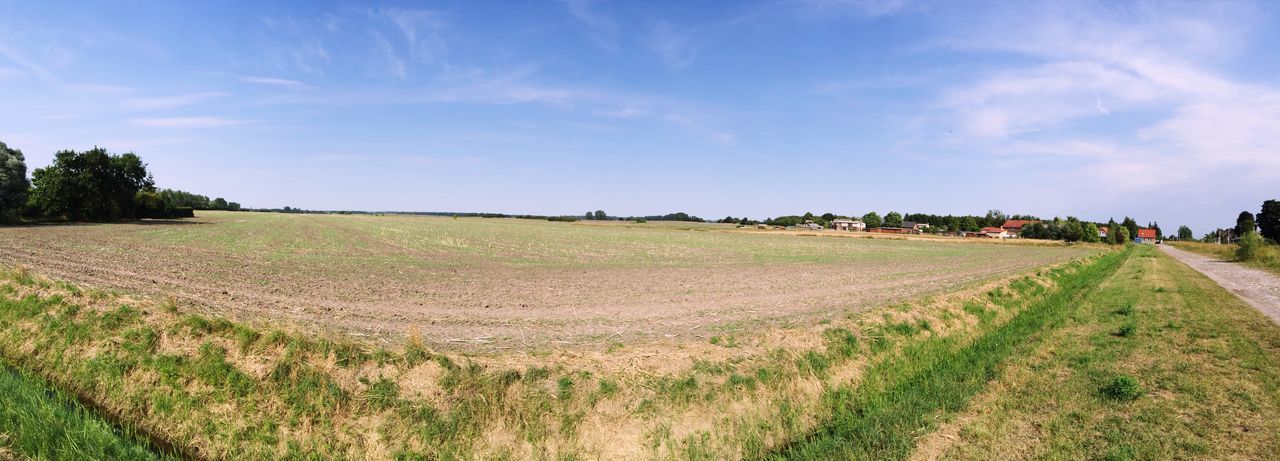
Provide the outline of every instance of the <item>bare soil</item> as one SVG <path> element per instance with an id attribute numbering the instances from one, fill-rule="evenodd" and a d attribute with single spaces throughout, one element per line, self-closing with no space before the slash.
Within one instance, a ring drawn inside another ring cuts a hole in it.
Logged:
<path id="1" fill-rule="evenodd" d="M 292 250 L 285 255 L 259 250 L 246 251 L 209 245 L 193 239 L 221 236 L 219 226 L 254 224 L 257 214 L 224 213 L 186 223 L 37 226 L 0 229 L 0 263 L 25 265 L 52 278 L 98 288 L 161 297 L 175 295 L 185 309 L 193 307 L 243 320 L 283 321 L 377 338 L 398 338 L 415 329 L 430 344 L 482 349 L 601 344 L 641 341 L 677 342 L 787 321 L 812 321 L 978 282 L 1083 255 L 1091 250 L 1074 248 L 938 242 L 901 242 L 898 247 L 873 247 L 876 259 L 863 262 L 766 262 L 727 259 L 713 248 L 668 246 L 662 251 L 707 259 L 707 264 L 608 264 L 615 246 L 631 245 L 632 234 L 614 234 L 609 226 L 550 228 L 548 235 L 559 239 L 558 228 L 586 234 L 566 234 L 564 246 L 594 258 L 583 264 L 507 264 L 493 259 L 445 254 L 386 237 L 390 229 L 402 234 L 457 223 L 427 218 L 397 218 L 385 227 L 377 218 L 339 217 L 324 219 L 297 217 L 249 228 L 248 235 L 288 235 L 274 247 Z M 801 241 L 809 247 L 839 241 L 830 252 L 861 250 L 853 239 L 738 234 L 732 238 L 759 239 L 759 245 L 776 245 L 779 239 Z M 640 236 L 664 242 L 707 233 L 686 229 L 654 227 Z M 948 245 L 978 249 L 954 252 Z M 484 230 L 484 220 L 476 219 L 476 230 Z M 581 242 L 581 235 L 602 240 Z M 281 223 L 303 230 L 281 229 Z"/>

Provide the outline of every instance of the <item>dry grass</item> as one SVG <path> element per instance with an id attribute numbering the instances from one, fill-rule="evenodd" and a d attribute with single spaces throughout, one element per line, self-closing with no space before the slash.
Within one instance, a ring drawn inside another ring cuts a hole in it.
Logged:
<path id="1" fill-rule="evenodd" d="M 368 344 L 178 313 L 163 302 L 104 294 L 33 276 L 20 280 L 14 270 L 1 286 L 0 353 L 57 383 L 87 395 L 136 425 L 158 434 L 193 453 L 209 458 L 390 457 L 402 456 L 533 459 L 572 456 L 595 458 L 730 458 L 762 456 L 783 443 L 806 434 L 832 416 L 821 398 L 832 387 L 858 382 L 869 365 L 896 355 L 907 345 L 924 339 L 976 335 L 1011 318 L 1023 301 L 1014 286 L 1052 286 L 1048 272 L 997 281 L 911 303 L 839 315 L 819 323 L 776 328 L 749 336 L 724 336 L 714 344 L 707 340 L 672 347 L 664 344 L 630 345 L 613 350 L 470 356 L 432 352 L 416 331 L 408 329 L 404 348 L 390 352 Z"/>

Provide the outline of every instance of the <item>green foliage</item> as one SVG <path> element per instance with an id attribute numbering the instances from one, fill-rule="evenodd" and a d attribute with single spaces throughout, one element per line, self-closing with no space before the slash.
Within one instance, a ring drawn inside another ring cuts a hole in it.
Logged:
<path id="1" fill-rule="evenodd" d="M 1082 241 L 1092 243 L 1096 243 L 1100 241 L 1099 230 L 1097 225 L 1093 223 L 1086 223 L 1083 227 L 1083 232 L 1081 238 Z"/>
<path id="2" fill-rule="evenodd" d="M 1236 251 L 1236 258 L 1240 261 L 1251 261 L 1257 258 L 1264 243 L 1260 235 L 1256 232 L 1246 232 L 1240 239 L 1239 245 Z"/>
<path id="3" fill-rule="evenodd" d="M 26 175 L 27 168 L 23 154 L 20 150 L 10 148 L 0 141 L 0 222 L 9 222 L 17 219 L 27 204 L 27 194 L 30 185 Z"/>
<path id="4" fill-rule="evenodd" d="M 862 217 L 862 221 L 866 224 L 867 228 L 878 228 L 884 226 L 883 222 L 881 218 L 876 212 L 873 211 L 866 214 Z"/>
<path id="5" fill-rule="evenodd" d="M 1194 240 L 1194 235 L 1191 229 L 1187 225 L 1183 225 L 1179 227 L 1177 232 L 1178 240 L 1183 241 L 1190 241 Z"/>
<path id="6" fill-rule="evenodd" d="M 1280 243 L 1280 200 L 1266 200 L 1262 205 L 1261 211 L 1257 214 L 1256 223 L 1262 236 L 1274 242 Z"/>
<path id="7" fill-rule="evenodd" d="M 1115 231 L 1116 236 L 1115 237 L 1116 244 L 1125 244 L 1130 242 L 1132 235 L 1127 227 L 1119 226 Z"/>
<path id="8" fill-rule="evenodd" d="M 884 220 L 884 227 L 901 227 L 903 223 L 903 218 L 898 212 L 892 211 L 885 215 Z"/>
<path id="9" fill-rule="evenodd" d="M 1144 392 L 1137 380 L 1133 377 L 1128 375 L 1118 375 L 1109 380 L 1101 387 L 1100 392 L 1105 398 L 1118 401 L 1132 401 L 1142 396 Z"/>
<path id="10" fill-rule="evenodd" d="M 34 170 L 32 196 L 43 215 L 51 217 L 63 217 L 75 221 L 105 221 L 133 217 L 136 212 L 136 196 L 139 191 L 154 189 L 154 182 L 145 165 L 137 155 L 130 153 L 119 155 L 110 154 L 103 148 L 95 148 L 86 152 L 62 151 L 57 153 L 51 166 Z"/>

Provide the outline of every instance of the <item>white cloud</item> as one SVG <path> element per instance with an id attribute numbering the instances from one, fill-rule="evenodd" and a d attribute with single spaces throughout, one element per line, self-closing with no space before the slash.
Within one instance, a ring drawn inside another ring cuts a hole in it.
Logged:
<path id="1" fill-rule="evenodd" d="M 197 117 L 144 118 L 131 119 L 131 122 L 136 125 L 149 127 L 168 128 L 213 128 L 240 125 L 251 123 L 251 121 L 239 120 L 207 116 L 201 116 Z"/>
<path id="2" fill-rule="evenodd" d="M 228 93 L 216 92 L 204 92 L 200 93 L 192 93 L 163 97 L 128 98 L 121 101 L 122 107 L 129 110 L 138 110 L 145 111 L 170 109 L 187 106 L 210 99 L 223 97 L 228 95 Z"/>
<path id="3" fill-rule="evenodd" d="M 242 82 L 262 85 L 282 87 L 293 89 L 301 89 L 306 88 L 309 86 L 301 81 L 279 78 L 255 76 L 241 76 L 238 80 Z"/>

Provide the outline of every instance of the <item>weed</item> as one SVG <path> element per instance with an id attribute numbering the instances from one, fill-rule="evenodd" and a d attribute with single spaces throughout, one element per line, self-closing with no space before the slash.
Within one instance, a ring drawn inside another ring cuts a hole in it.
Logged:
<path id="1" fill-rule="evenodd" d="M 1131 337 L 1136 333 L 1137 329 L 1137 325 L 1133 322 L 1129 322 L 1122 325 L 1118 330 L 1113 333 L 1114 336 L 1121 337 Z"/>
<path id="2" fill-rule="evenodd" d="M 1131 401 L 1140 397 L 1144 392 L 1138 382 L 1134 377 L 1127 375 L 1117 375 L 1108 381 L 1101 387 L 1100 392 L 1103 396 L 1109 399 L 1119 401 Z"/>

